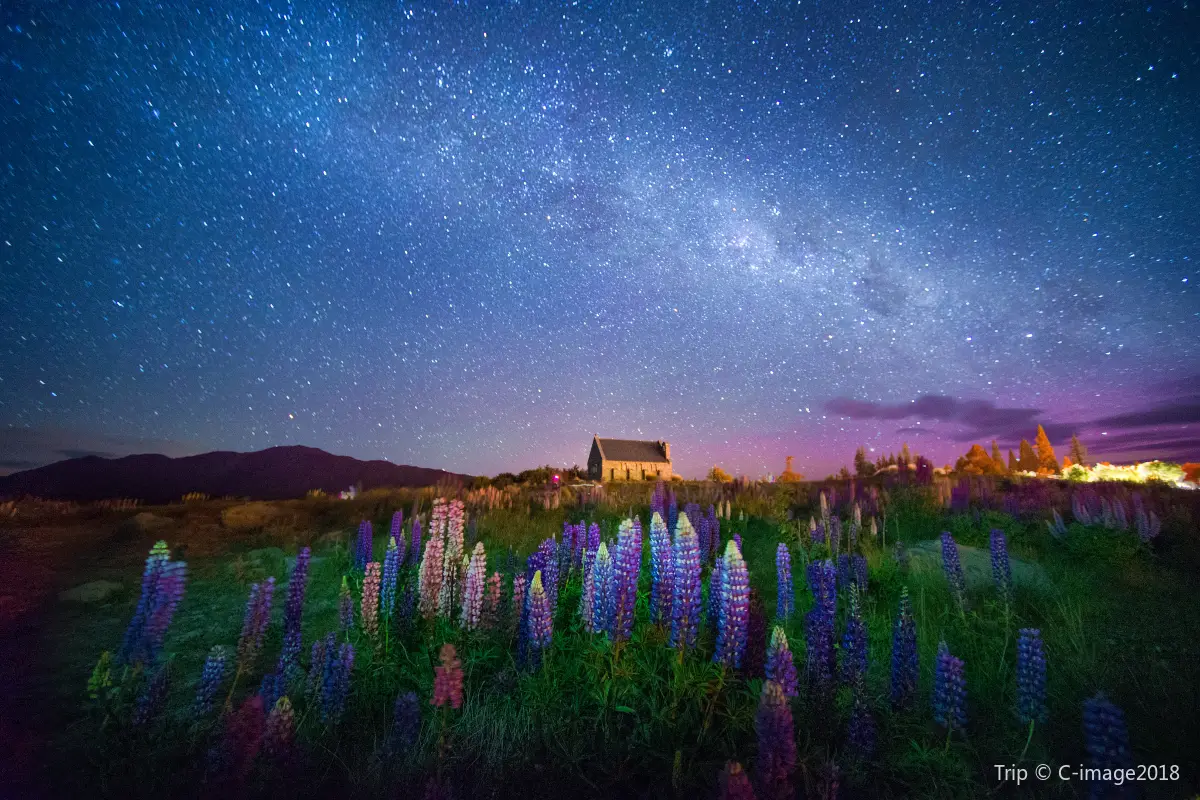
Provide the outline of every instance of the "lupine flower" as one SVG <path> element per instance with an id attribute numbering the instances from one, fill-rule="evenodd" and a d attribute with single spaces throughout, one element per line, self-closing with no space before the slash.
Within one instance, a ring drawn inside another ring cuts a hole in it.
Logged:
<path id="1" fill-rule="evenodd" d="M 460 709 L 463 699 L 463 675 L 461 662 L 458 658 L 453 644 L 447 643 L 440 648 L 439 655 L 440 664 L 435 669 L 435 679 L 433 695 L 431 699 L 431 705 L 438 707 L 443 707 L 448 704 L 454 709 Z M 535 575 L 535 582 L 540 585 L 540 581 Z"/>
<path id="2" fill-rule="evenodd" d="M 396 537 L 392 535 L 389 539 L 384 558 L 380 594 L 380 603 L 382 612 L 386 619 L 390 619 L 394 613 L 399 573 L 405 551 L 400 545 Z"/>
<path id="3" fill-rule="evenodd" d="M 956 543 L 949 532 L 943 532 L 941 536 L 943 564 L 945 574 L 955 601 L 961 611 L 965 606 L 965 595 L 966 589 L 965 580 Z"/>
<path id="4" fill-rule="evenodd" d="M 746 678 L 761 678 L 764 674 L 767 639 L 767 620 L 765 606 L 757 588 L 751 588 L 749 596 L 746 643 L 741 670 Z"/>
<path id="5" fill-rule="evenodd" d="M 599 547 L 593 567 L 594 597 L 592 605 L 592 622 L 589 630 L 595 633 L 603 632 L 611 634 L 615 607 L 615 571 L 606 544 L 602 542 Z"/>
<path id="6" fill-rule="evenodd" d="M 437 614 L 439 597 L 443 578 L 444 539 L 441 535 L 435 532 L 430 537 L 425 546 L 425 555 L 421 562 L 419 574 L 420 600 L 420 610 L 423 617 L 430 620 Z"/>
<path id="7" fill-rule="evenodd" d="M 826 527 L 828 535 L 830 548 L 833 555 L 838 555 L 842 549 L 841 541 L 842 535 L 842 527 L 840 518 L 836 516 L 830 518 Z"/>
<path id="8" fill-rule="evenodd" d="M 626 520 L 621 524 L 618 539 L 616 558 L 614 563 L 613 622 L 610 634 L 613 641 L 624 641 L 630 638 L 637 595 L 637 588 L 641 557 L 640 539 L 631 520 Z"/>
<path id="9" fill-rule="evenodd" d="M 412 564 L 417 565 L 420 559 L 422 543 L 422 532 L 419 518 L 414 514 L 411 529 L 411 551 L 410 560 Z"/>
<path id="10" fill-rule="evenodd" d="M 594 560 L 589 551 L 585 550 L 583 564 L 583 581 L 580 598 L 579 613 L 585 628 L 590 633 L 595 633 L 593 626 L 593 606 L 595 595 L 595 583 Z"/>
<path id="11" fill-rule="evenodd" d="M 823 524 L 814 524 L 810 529 L 810 539 L 813 547 L 826 545 L 826 531 Z"/>
<path id="12" fill-rule="evenodd" d="M 719 625 L 714 661 L 737 668 L 741 666 L 746 647 L 749 609 L 749 585 L 747 568 L 737 545 L 731 540 L 726 547 L 722 577 Z"/>
<path id="13" fill-rule="evenodd" d="M 260 684 L 259 693 L 263 699 L 263 708 L 273 708 L 280 697 L 285 695 L 287 687 L 287 683 L 284 676 L 280 673 L 276 672 L 271 672 L 264 676 Z"/>
<path id="14" fill-rule="evenodd" d="M 819 701 L 826 703 L 831 700 L 834 687 L 834 675 L 836 667 L 836 653 L 834 647 L 834 623 L 836 608 L 836 571 L 831 560 L 827 559 L 810 573 L 810 584 L 813 588 L 816 604 L 805 616 L 805 630 L 807 650 L 806 675 L 810 690 Z"/>
<path id="15" fill-rule="evenodd" d="M 152 662 L 156 660 L 176 609 L 184 593 L 187 565 L 181 561 L 167 561 L 162 566 L 145 625 L 142 649 L 146 662 Z"/>
<path id="16" fill-rule="evenodd" d="M 513 580 L 513 619 L 518 621 L 522 618 L 524 611 L 526 590 L 527 586 L 527 579 L 525 575 L 514 575 Z"/>
<path id="17" fill-rule="evenodd" d="M 558 553 L 558 543 L 551 537 L 544 540 L 541 544 L 539 550 L 542 556 L 543 588 L 546 594 L 552 614 L 557 607 L 558 587 L 560 575 Z"/>
<path id="18" fill-rule="evenodd" d="M 131 723 L 137 727 L 151 722 L 158 717 L 165 705 L 169 686 L 170 668 L 169 661 L 158 666 L 150 676 L 135 703 Z"/>
<path id="19" fill-rule="evenodd" d="M 159 540 L 152 548 L 146 560 L 140 595 L 134 614 L 126 630 L 124 638 L 116 659 L 118 664 L 128 663 L 143 655 L 145 625 L 153 606 L 163 565 L 169 560 L 169 550 L 166 542 Z"/>
<path id="20" fill-rule="evenodd" d="M 837 555 L 837 579 L 838 589 L 842 591 L 848 591 L 852 583 L 854 583 L 854 576 L 849 555 L 845 553 Z"/>
<path id="21" fill-rule="evenodd" d="M 851 715 L 848 726 L 847 736 L 850 747 L 857 757 L 865 761 L 870 759 L 874 753 L 876 745 L 876 724 L 867 704 L 863 691 L 856 690 Z"/>
<path id="22" fill-rule="evenodd" d="M 850 601 L 842 647 L 843 658 L 842 665 L 842 680 L 847 685 L 856 686 L 864 679 L 868 665 L 868 640 L 866 628 L 860 612 L 857 586 L 852 584 L 850 591 Z"/>
<path id="23" fill-rule="evenodd" d="M 966 725 L 966 696 L 965 665 L 963 661 L 951 655 L 945 642 L 939 643 L 934 679 L 933 704 L 935 721 L 950 729 L 963 729 Z"/>
<path id="24" fill-rule="evenodd" d="M 349 632 L 354 626 L 354 604 L 347 576 L 343 576 L 339 596 L 339 631 L 344 634 Z"/>
<path id="25" fill-rule="evenodd" d="M 751 783 L 740 763 L 729 760 L 718 777 L 719 791 L 718 800 L 757 800 Z"/>
<path id="26" fill-rule="evenodd" d="M 698 542 L 698 551 L 703 562 L 707 563 L 711 560 L 710 557 L 711 546 L 710 541 L 710 525 L 708 516 L 702 515 L 695 521 L 695 526 Z"/>
<path id="27" fill-rule="evenodd" d="M 743 541 L 741 535 L 735 532 L 732 537 L 732 541 L 736 544 L 737 549 L 739 553 L 743 553 Z"/>
<path id="28" fill-rule="evenodd" d="M 766 679 L 778 683 L 787 697 L 798 697 L 798 677 L 793 657 L 784 628 L 777 625 L 773 629 L 769 646 L 767 651 L 765 673 Z"/>
<path id="29" fill-rule="evenodd" d="M 228 654 L 226 648 L 220 645 L 215 645 L 209 652 L 203 667 L 193 706 L 193 716 L 198 717 L 205 716 L 212 710 L 214 699 L 222 684 L 227 670 Z"/>
<path id="30" fill-rule="evenodd" d="M 539 651 L 543 651 L 549 647 L 552 641 L 552 618 L 548 598 L 543 586 L 542 573 L 538 572 L 534 575 L 529 594 L 529 619 L 530 641 L 531 646 Z"/>
<path id="31" fill-rule="evenodd" d="M 393 721 L 388 744 L 389 749 L 394 752 L 405 751 L 409 750 L 415 743 L 419 734 L 421 721 L 420 706 L 416 692 L 412 691 L 398 693 L 394 706 Z"/>
<path id="32" fill-rule="evenodd" d="M 1123 712 L 1106 698 L 1102 692 L 1083 703 L 1083 726 L 1090 766 L 1098 770 L 1128 769 L 1131 761 L 1129 739 Z M 1106 790 L 1112 790 L 1114 783 L 1098 780 L 1091 783 L 1091 797 L 1098 798 L 1106 796 Z"/>
<path id="33" fill-rule="evenodd" d="M 667 526 L 659 514 L 655 512 L 652 516 L 650 525 L 651 589 L 649 600 L 651 622 L 658 624 L 664 622 L 671 607 L 673 594 L 672 588 L 673 564 L 671 556 L 671 543 Z M 692 528 L 685 513 L 678 524 Z"/>
<path id="34" fill-rule="evenodd" d="M 461 575 L 461 562 L 464 552 L 463 527 L 463 501 L 455 500 L 440 507 L 444 510 L 445 527 L 444 545 L 441 581 L 437 595 L 437 615 L 448 619 L 451 615 L 454 605 L 460 600 L 459 596 Z"/>
<path id="35" fill-rule="evenodd" d="M 756 772 L 764 797 L 781 799 L 793 797 L 791 775 L 796 763 L 795 735 L 791 710 L 780 684 L 769 680 L 764 683 L 755 722 L 758 746 Z"/>
<path id="36" fill-rule="evenodd" d="M 321 702 L 321 720 L 326 724 L 339 722 L 345 710 L 345 705 L 350 689 L 355 652 L 354 646 L 347 642 L 342 644 L 335 657 L 330 657 L 326 664 L 323 679 Z"/>
<path id="37" fill-rule="evenodd" d="M 810 589 L 816 605 L 820 607 L 822 612 L 831 622 L 836 617 L 837 599 L 837 573 L 831 558 L 823 561 L 811 561 L 807 570 Z"/>
<path id="38" fill-rule="evenodd" d="M 854 580 L 860 593 L 866 592 L 868 585 L 868 564 L 865 556 L 860 554 L 853 554 L 851 558 Z"/>
<path id="39" fill-rule="evenodd" d="M 463 593 L 461 623 L 469 630 L 475 630 L 481 626 L 483 615 L 485 584 L 486 580 L 486 553 L 482 542 L 477 542 L 474 547 L 470 563 L 466 575 L 465 589 Z"/>
<path id="40" fill-rule="evenodd" d="M 1013 581 L 1005 534 L 1000 530 L 992 530 L 990 536 L 990 548 L 992 572 L 995 584 L 1005 603 L 1011 605 L 1013 597 Z"/>
<path id="41" fill-rule="evenodd" d="M 238 659 L 238 672 L 244 674 L 251 671 L 261 649 L 269 619 L 275 582 L 273 577 L 269 577 L 265 582 L 253 584 L 248 598 L 244 621 L 237 649 Z"/>
<path id="42" fill-rule="evenodd" d="M 284 609 L 283 642 L 277 669 L 281 674 L 293 669 L 298 665 L 302 644 L 301 626 L 304 601 L 311 554 L 311 549 L 306 546 L 299 551 L 288 582 L 288 591 Z"/>
<path id="43" fill-rule="evenodd" d="M 1047 714 L 1045 696 L 1046 664 L 1040 629 L 1024 628 L 1019 631 L 1017 647 L 1017 673 L 1018 715 L 1022 722 L 1044 722 Z"/>
<path id="44" fill-rule="evenodd" d="M 676 532 L 674 542 L 669 552 L 672 559 L 672 573 L 670 581 L 672 591 L 670 647 L 683 650 L 695 647 L 698 632 L 701 598 L 701 567 L 697 537 L 690 524 L 681 524 Z"/>
<path id="45" fill-rule="evenodd" d="M 667 518 L 666 522 L 672 535 L 677 529 L 678 517 L 678 504 L 674 491 L 670 491 L 668 497 Z"/>
<path id="46" fill-rule="evenodd" d="M 401 627 L 406 627 L 412 620 L 417 602 L 417 590 L 413 582 L 409 581 L 406 586 L 397 619 Z"/>
<path id="47" fill-rule="evenodd" d="M 363 520 L 359 525 L 353 556 L 352 568 L 356 570 L 363 570 L 371 558 L 373 547 L 373 533 L 371 521 Z"/>
<path id="48" fill-rule="evenodd" d="M 792 577 L 790 552 L 787 545 L 781 542 L 777 547 L 776 559 L 777 573 L 777 619 L 787 622 L 794 611 L 794 591 Z"/>
<path id="49" fill-rule="evenodd" d="M 371 639 L 375 640 L 379 631 L 379 606 L 380 600 L 381 566 L 380 562 L 371 562 L 366 565 L 361 597 L 361 615 L 363 629 Z"/>
<path id="50" fill-rule="evenodd" d="M 892 648 L 891 675 L 891 702 L 894 709 L 906 708 L 910 707 L 916 695 L 919 667 L 915 624 L 912 613 L 907 586 L 901 592 L 899 611 L 894 628 Z"/>
<path id="51" fill-rule="evenodd" d="M 719 629 L 720 625 L 719 621 L 720 615 L 722 573 L 724 562 L 724 558 L 718 558 L 715 562 L 709 578 L 709 591 L 706 611 L 709 623 L 715 634 Z"/>
<path id="52" fill-rule="evenodd" d="M 279 764 L 285 764 L 293 759 L 295 743 L 295 717 L 292 705 L 288 697 L 282 696 L 277 699 L 267 717 L 263 738 L 263 748 L 267 756 Z"/>
<path id="53" fill-rule="evenodd" d="M 500 614 L 502 590 L 501 577 L 499 571 L 494 571 L 487 581 L 481 624 L 483 628 L 495 628 L 498 623 Z"/>
<path id="54" fill-rule="evenodd" d="M 260 750 L 265 726 L 265 715 L 261 696 L 253 695 L 243 702 L 237 711 L 227 716 L 222 742 L 209 753 L 210 767 L 223 779 L 235 785 L 244 783 Z"/>
<path id="55" fill-rule="evenodd" d="M 336 638 L 334 632 L 329 632 L 324 639 L 317 640 L 312 646 L 306 690 L 306 694 L 311 704 L 320 700 L 323 687 L 323 683 L 329 662 L 336 654 Z"/>

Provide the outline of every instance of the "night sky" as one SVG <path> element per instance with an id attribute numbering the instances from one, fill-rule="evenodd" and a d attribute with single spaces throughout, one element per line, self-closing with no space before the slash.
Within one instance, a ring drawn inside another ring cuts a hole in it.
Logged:
<path id="1" fill-rule="evenodd" d="M 787 453 L 812 478 L 849 463 L 858 444 L 886 453 L 906 442 L 944 464 L 977 440 L 1010 446 L 1044 422 L 1061 455 L 1074 430 L 1098 457 L 1200 457 L 1200 224 L 1200 27 L 1194 5 L 1102 3 L 646 3 L 182 3 L 4 2 L 0 16 L 0 467 L 7 472 L 82 453 L 196 452 L 302 443 L 353 456 L 487 474 L 544 464 L 584 464 L 592 435 L 670 440 L 678 470 L 691 477 L 717 462 L 732 473 L 779 473 Z"/>

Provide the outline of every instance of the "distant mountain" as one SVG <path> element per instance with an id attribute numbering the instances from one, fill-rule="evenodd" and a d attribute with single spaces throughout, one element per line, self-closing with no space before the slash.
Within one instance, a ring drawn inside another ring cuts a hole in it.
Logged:
<path id="1" fill-rule="evenodd" d="M 364 461 L 305 446 L 283 446 L 250 453 L 219 451 L 178 458 L 154 454 L 134 455 L 112 459 L 90 456 L 71 459 L 0 477 L 0 497 L 30 496 L 85 502 L 109 498 L 134 498 L 150 504 L 177 502 L 188 492 L 202 492 L 213 497 L 234 496 L 265 500 L 299 498 L 314 488 L 336 493 L 360 482 L 363 490 L 382 487 L 425 487 L 446 479 L 468 478 L 442 470 L 395 464 L 380 460 Z"/>

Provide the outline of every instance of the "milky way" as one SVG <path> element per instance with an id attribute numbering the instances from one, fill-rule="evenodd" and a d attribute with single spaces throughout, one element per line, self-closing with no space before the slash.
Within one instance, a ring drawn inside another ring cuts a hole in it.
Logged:
<path id="1" fill-rule="evenodd" d="M 787 453 L 804 473 L 823 474 L 848 461 L 856 445 L 896 451 L 904 438 L 943 461 L 963 451 L 963 428 L 946 421 L 840 416 L 838 401 L 901 405 L 926 394 L 1033 410 L 1029 419 L 1072 426 L 1196 394 L 1200 313 L 1194 269 L 1200 237 L 1200 130 L 1196 12 L 1186 4 L 903 4 L 867 10 L 854 3 L 351 4 L 347 6 L 234 2 L 211 6 L 71 3 L 5 5 L 0 36 L 0 303 L 0 424 L 13 436 L 100 442 L 101 451 L 247 449 L 300 442 L 342 453 L 477 473 L 585 461 L 591 435 L 668 439 L 684 474 L 699 474 L 714 462 L 752 475 L 779 470 Z M 1197 420 L 1185 414 L 1167 438 L 1195 437 Z M 1011 442 L 1012 431 L 986 426 L 967 433 Z"/>

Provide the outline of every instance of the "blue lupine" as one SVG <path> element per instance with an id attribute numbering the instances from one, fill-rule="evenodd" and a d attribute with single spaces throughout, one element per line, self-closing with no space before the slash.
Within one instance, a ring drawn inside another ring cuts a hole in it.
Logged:
<path id="1" fill-rule="evenodd" d="M 868 573 L 868 565 L 865 555 L 855 553 L 851 557 L 851 561 L 855 584 L 856 584 L 860 594 L 866 592 L 869 580 Z"/>
<path id="2" fill-rule="evenodd" d="M 595 581 L 594 556 L 589 550 L 585 550 L 583 556 L 582 570 L 583 578 L 580 600 L 579 613 L 585 628 L 590 633 L 595 633 L 593 611 L 596 585 Z"/>
<path id="3" fill-rule="evenodd" d="M 850 591 L 850 600 L 842 646 L 842 680 L 847 685 L 856 686 L 864 679 L 868 666 L 868 638 L 866 628 L 860 612 L 857 586 L 852 584 Z"/>
<path id="4" fill-rule="evenodd" d="M 990 537 L 990 548 L 992 573 L 997 589 L 1006 603 L 1011 605 L 1013 597 L 1013 584 L 1010 561 L 1008 553 L 1006 535 L 1000 530 L 992 530 Z"/>
<path id="5" fill-rule="evenodd" d="M 552 536 L 542 541 L 539 550 L 542 564 L 541 569 L 543 586 L 549 606 L 552 616 L 557 608 L 558 588 L 560 575 L 559 570 L 559 545 Z"/>
<path id="6" fill-rule="evenodd" d="M 780 542 L 777 547 L 776 559 L 777 573 L 777 618 L 784 621 L 788 620 L 794 611 L 794 590 L 792 576 L 790 551 L 787 544 Z"/>
<path id="7" fill-rule="evenodd" d="M 260 684 L 259 693 L 262 697 L 264 709 L 271 708 L 273 709 L 277 701 L 287 693 L 287 680 L 283 673 L 276 671 L 265 674 Z"/>
<path id="8" fill-rule="evenodd" d="M 700 557 L 703 563 L 707 563 L 711 560 L 709 554 L 711 549 L 710 538 L 710 524 L 708 516 L 702 514 L 695 523 L 695 528 L 697 535 Z"/>
<path id="9" fill-rule="evenodd" d="M 614 587 L 615 579 L 614 566 L 606 544 L 602 542 L 599 546 L 593 568 L 594 593 L 591 630 L 597 633 L 602 632 L 611 634 L 615 606 Z"/>
<path id="10" fill-rule="evenodd" d="M 306 687 L 306 693 L 310 703 L 319 703 L 324 680 L 329 661 L 336 655 L 336 638 L 334 632 L 328 632 L 325 637 L 314 642 L 311 649 L 311 655 Z"/>
<path id="11" fill-rule="evenodd" d="M 649 599 L 650 618 L 652 623 L 658 624 L 664 622 L 672 606 L 672 583 L 673 565 L 671 555 L 671 543 L 667 527 L 661 516 L 656 512 L 651 516 L 650 531 L 650 551 L 651 589 Z M 684 514 L 683 521 L 688 519 Z"/>
<path id="12" fill-rule="evenodd" d="M 415 567 L 419 565 L 421 556 L 422 538 L 422 533 L 420 521 L 414 513 L 411 532 L 411 549 L 409 562 Z"/>
<path id="13" fill-rule="evenodd" d="M 714 506 L 710 505 L 709 510 L 709 542 L 710 550 L 707 554 L 702 554 L 708 562 L 714 562 L 719 560 L 721 535 L 720 524 L 720 520 L 716 513 Z"/>
<path id="14" fill-rule="evenodd" d="M 534 578 L 530 586 L 527 602 L 529 606 L 529 627 L 530 645 L 540 653 L 549 648 L 552 642 L 552 615 L 548 596 L 544 589 L 542 578 L 542 573 L 535 573 Z"/>
<path id="15" fill-rule="evenodd" d="M 321 699 L 321 721 L 326 724 L 339 722 L 344 712 L 346 700 L 349 694 L 355 653 L 354 646 L 348 642 L 342 644 L 336 656 L 328 659 L 326 663 L 323 677 Z"/>
<path id="16" fill-rule="evenodd" d="M 381 609 L 386 619 L 390 619 L 394 613 L 399 573 L 403 558 L 404 550 L 400 545 L 397 537 L 392 534 L 389 539 L 384 559 L 380 592 Z"/>
<path id="17" fill-rule="evenodd" d="M 671 584 L 672 590 L 670 646 L 679 649 L 695 647 L 698 631 L 701 601 L 701 575 L 700 556 L 697 538 L 690 525 L 684 524 L 678 528 L 670 552 L 672 559 L 672 571 Z"/>
<path id="18" fill-rule="evenodd" d="M 1046 663 L 1040 629 L 1024 628 L 1019 631 L 1017 647 L 1017 678 L 1018 714 L 1023 723 L 1044 722 L 1047 716 L 1046 703 Z"/>
<path id="19" fill-rule="evenodd" d="M 269 577 L 265 582 L 252 584 L 247 602 L 242 631 L 239 637 L 237 652 L 238 658 L 237 665 L 238 673 L 242 675 L 251 671 L 261 650 L 270 614 L 275 582 L 274 577 Z"/>
<path id="20" fill-rule="evenodd" d="M 957 545 L 955 541 L 949 532 L 942 532 L 941 537 L 942 551 L 944 571 L 956 604 L 961 612 L 965 607 L 965 594 L 966 590 L 965 579 L 960 560 Z"/>
<path id="21" fill-rule="evenodd" d="M 810 528 L 810 538 L 813 546 L 821 546 L 826 544 L 826 532 L 823 524 L 817 524 Z"/>
<path id="22" fill-rule="evenodd" d="M 850 748 L 857 757 L 865 761 L 871 758 L 875 750 L 877 737 L 876 724 L 865 699 L 864 692 L 856 691 L 848 726 L 847 737 Z"/>
<path id="23" fill-rule="evenodd" d="M 637 595 L 637 589 L 641 558 L 640 538 L 632 521 L 626 520 L 620 525 L 615 563 L 614 600 L 613 625 L 610 633 L 614 641 L 624 641 L 630 638 Z"/>
<path id="24" fill-rule="evenodd" d="M 793 794 L 791 775 L 796 765 L 796 740 L 791 710 L 781 686 L 776 682 L 768 680 L 764 683 L 755 722 L 758 746 L 757 769 L 759 784 L 767 798 L 791 798 Z"/>
<path id="25" fill-rule="evenodd" d="M 220 645 L 215 645 L 209 652 L 204 664 L 193 705 L 193 716 L 200 717 L 206 715 L 212 710 L 214 699 L 224 680 L 228 666 L 228 652 L 226 648 Z"/>
<path id="26" fill-rule="evenodd" d="M 747 567 L 739 549 L 733 541 L 727 543 L 722 574 L 719 628 L 713 661 L 736 668 L 740 667 L 747 643 L 749 608 L 749 584 Z"/>
<path id="27" fill-rule="evenodd" d="M 715 633 L 719 628 L 720 605 L 723 559 L 717 559 L 710 574 L 708 599 L 706 611 L 709 624 Z"/>
<path id="28" fill-rule="evenodd" d="M 116 660 L 118 664 L 128 662 L 135 659 L 135 651 L 139 651 L 143 645 L 145 626 L 153 604 L 163 566 L 169 559 L 169 550 L 165 541 L 160 540 L 152 547 L 145 563 L 140 596 L 133 616 L 126 630 L 122 645 L 118 652 Z"/>
<path id="29" fill-rule="evenodd" d="M 948 729 L 964 729 L 967 721 L 966 708 L 966 694 L 965 665 L 962 660 L 950 654 L 946 644 L 943 640 L 939 645 L 934 678 L 933 700 L 934 720 Z"/>
<path id="30" fill-rule="evenodd" d="M 854 575 L 849 554 L 842 553 L 837 556 L 837 582 L 839 591 L 848 592 L 851 585 L 855 582 Z"/>
<path id="31" fill-rule="evenodd" d="M 393 722 L 388 744 L 389 748 L 392 752 L 402 752 L 410 750 L 416 742 L 420 730 L 421 718 L 420 704 L 416 692 L 412 691 L 398 693 L 394 706 L 393 715 Z"/>
<path id="32" fill-rule="evenodd" d="M 403 514 L 402 510 L 396 510 L 392 516 L 389 534 L 390 539 L 397 541 L 402 550 L 407 549 L 402 546 L 402 540 Z"/>
<path id="33" fill-rule="evenodd" d="M 158 666 L 150 675 L 135 703 L 131 721 L 133 725 L 138 726 L 145 725 L 155 720 L 165 707 L 169 684 L 171 662 L 167 661 Z"/>
<path id="34" fill-rule="evenodd" d="M 1131 766 L 1131 753 L 1124 713 L 1101 693 L 1083 703 L 1083 726 L 1090 767 L 1100 771 L 1126 769 Z M 1095 780 L 1091 784 L 1090 797 L 1097 798 L 1111 796 L 1105 793 L 1115 787 L 1111 781 Z"/>
<path id="35" fill-rule="evenodd" d="M 299 551 L 289 579 L 287 597 L 285 603 L 283 629 L 283 640 L 277 670 L 281 674 L 285 674 L 298 666 L 302 645 L 302 636 L 301 627 L 304 601 L 312 549 L 306 546 Z M 272 708 L 274 704 L 265 704 L 265 708 Z"/>
<path id="36" fill-rule="evenodd" d="M 891 666 L 891 702 L 893 707 L 898 709 L 911 707 L 916 695 L 919 669 L 915 622 L 913 618 L 907 586 L 901 592 L 898 616 L 894 625 Z"/>
<path id="37" fill-rule="evenodd" d="M 797 697 L 799 692 L 798 676 L 793 657 L 786 634 L 782 626 L 777 625 L 773 629 L 766 656 L 765 675 L 766 679 L 777 682 L 782 688 L 786 697 Z"/>
<path id="38" fill-rule="evenodd" d="M 356 570 L 364 570 L 367 563 L 371 560 L 373 547 L 373 531 L 371 522 L 363 519 L 360 523 L 354 550 L 352 567 Z"/>
<path id="39" fill-rule="evenodd" d="M 163 564 L 145 624 L 142 649 L 147 663 L 155 661 L 162 647 L 164 638 L 179 603 L 183 597 L 186 580 L 187 563 L 180 561 L 168 561 Z"/>
<path id="40" fill-rule="evenodd" d="M 826 559 L 809 575 L 816 603 L 805 617 L 805 629 L 807 649 L 806 675 L 809 685 L 816 698 L 824 704 L 832 699 L 836 662 L 834 621 L 836 612 L 836 570 L 831 560 Z"/>
<path id="41" fill-rule="evenodd" d="M 829 537 L 829 544 L 832 554 L 837 555 L 841 552 L 842 546 L 841 540 L 842 536 L 842 529 L 840 517 L 834 516 L 829 519 L 827 532 Z"/>
<path id="42" fill-rule="evenodd" d="M 668 496 L 667 517 L 666 521 L 669 529 L 673 535 L 676 530 L 678 515 L 678 505 L 676 496 L 674 491 L 670 491 Z"/>

